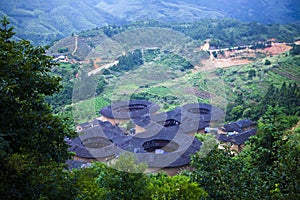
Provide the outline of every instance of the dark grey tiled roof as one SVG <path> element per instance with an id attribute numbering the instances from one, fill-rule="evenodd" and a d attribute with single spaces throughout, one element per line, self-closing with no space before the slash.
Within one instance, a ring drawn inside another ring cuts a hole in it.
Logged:
<path id="1" fill-rule="evenodd" d="M 87 128 L 91 127 L 91 124 L 89 122 L 85 122 L 78 125 L 81 126 L 83 128 Z"/>
<path id="2" fill-rule="evenodd" d="M 181 124 L 181 113 L 174 110 L 172 111 L 150 115 L 141 116 L 137 118 L 133 119 L 134 123 L 140 126 L 145 128 L 153 123 L 155 123 L 164 127 L 173 126 L 173 125 L 175 126 Z"/>
<path id="3" fill-rule="evenodd" d="M 125 149 L 123 150 L 134 152 L 137 157 L 139 162 L 143 162 L 147 163 L 149 167 L 176 167 L 185 165 L 190 162 L 190 155 L 200 150 L 202 143 L 195 138 L 182 133 L 178 132 L 178 128 L 173 127 L 171 128 L 163 128 L 161 131 L 157 132 L 148 131 L 138 134 L 125 144 L 123 144 L 121 148 Z M 177 149 L 171 152 L 165 152 L 162 154 L 157 154 L 145 151 L 145 144 L 147 144 L 156 141 L 172 141 L 166 146 L 177 146 Z"/>
<path id="4" fill-rule="evenodd" d="M 227 124 L 223 126 L 225 131 L 228 132 L 232 132 L 236 131 L 237 132 L 242 132 L 243 130 L 243 129 L 256 125 L 257 123 L 249 119 L 245 119 L 231 123 Z"/>
<path id="5" fill-rule="evenodd" d="M 120 150 L 118 146 L 131 139 L 129 136 L 125 136 L 125 134 L 117 127 L 105 122 L 100 122 L 100 126 L 91 127 L 91 128 L 84 130 L 80 136 L 73 139 L 66 140 L 70 146 L 69 151 L 75 152 L 78 157 L 86 158 L 90 159 L 95 158 L 104 158 L 110 156 L 117 155 Z M 97 142 L 105 144 L 100 148 L 90 148 L 88 144 L 94 143 L 92 142 Z"/>
<path id="6" fill-rule="evenodd" d="M 224 118 L 224 111 L 219 108 L 209 104 L 201 103 L 196 103 L 192 104 L 187 104 L 181 107 L 177 108 L 178 109 L 182 110 L 180 111 L 183 117 L 186 117 L 191 118 L 194 120 L 204 122 L 210 122 L 217 121 L 223 118 Z"/>
<path id="7" fill-rule="evenodd" d="M 118 135 L 123 135 L 125 134 L 123 130 L 120 127 L 112 125 L 109 121 L 105 121 L 105 122 L 99 120 L 99 123 L 98 123 L 101 129 L 103 130 L 104 134 L 107 132 L 109 133 L 110 132 L 116 133 Z"/>
<path id="8" fill-rule="evenodd" d="M 228 135 L 223 134 L 220 134 L 216 135 L 216 136 L 219 141 L 226 143 L 224 142 L 229 142 L 230 141 L 230 137 L 228 137 Z"/>
<path id="9" fill-rule="evenodd" d="M 113 119 L 130 119 L 157 112 L 159 110 L 159 106 L 151 102 L 144 100 L 128 100 L 130 101 L 119 102 L 115 103 L 100 110 L 100 114 L 106 117 Z"/>
<path id="10" fill-rule="evenodd" d="M 243 144 L 252 136 L 256 134 L 257 130 L 257 129 L 253 128 L 255 129 L 251 129 L 244 131 L 243 131 L 237 134 L 231 135 L 230 136 L 228 135 L 223 134 L 217 135 L 217 139 L 220 141 L 225 142 L 230 142 L 234 144 L 239 145 Z"/>
<path id="11" fill-rule="evenodd" d="M 204 127 L 209 127 L 209 119 L 208 115 L 211 116 L 211 114 L 209 114 L 205 116 L 206 120 L 201 120 L 201 115 L 199 114 L 195 117 L 193 113 L 191 117 L 188 112 L 180 112 L 183 110 L 180 108 L 178 108 L 168 112 L 151 115 L 142 116 L 134 119 L 134 122 L 138 125 L 146 129 L 146 130 L 161 129 L 164 127 L 174 126 L 178 126 L 180 129 L 182 133 L 189 133 L 197 131 L 206 128 Z M 186 107 L 198 108 L 196 107 L 200 104 L 188 104 L 191 105 Z M 202 105 L 201 103 L 200 107 L 203 107 L 208 105 L 209 104 Z M 219 115 L 220 118 L 223 115 Z M 216 117 L 213 119 L 217 119 Z"/>
<path id="12" fill-rule="evenodd" d="M 70 140 L 66 138 L 66 141 L 70 146 L 69 150 L 75 152 L 78 157 L 87 158 L 102 158 L 115 155 L 118 155 L 125 151 L 129 151 L 134 152 L 140 162 L 145 162 L 151 167 L 174 167 L 186 165 L 190 162 L 190 154 L 200 150 L 201 142 L 194 138 L 178 131 L 179 128 L 175 126 L 164 128 L 156 132 L 154 131 L 148 131 L 138 134 L 133 137 L 123 135 L 123 133 L 111 131 L 113 129 L 107 128 L 107 127 L 111 126 L 107 123 L 100 123 L 106 127 L 102 129 L 101 126 L 96 126 L 83 131 L 83 134 L 76 138 Z M 143 145 L 148 141 L 170 141 L 178 148 L 173 151 L 168 153 L 160 154 L 150 153 L 145 150 Z M 89 148 L 84 145 L 96 138 L 105 138 L 111 141 L 111 144 L 101 148 Z"/>
<path id="13" fill-rule="evenodd" d="M 233 123 L 229 123 L 231 124 L 226 124 L 222 127 L 224 127 L 224 131 L 229 132 L 235 132 L 233 131 L 237 132 L 241 132 L 242 130 L 242 128 L 237 125 L 239 124 Z"/>
<path id="14" fill-rule="evenodd" d="M 257 130 L 258 129 L 249 129 L 251 130 L 247 130 L 237 134 L 233 137 L 232 142 L 233 143 L 239 145 L 244 144 L 248 139 L 249 141 L 250 136 L 254 136 L 256 134 Z"/>
<path id="15" fill-rule="evenodd" d="M 67 142 L 71 145 L 70 150 L 76 152 L 77 156 L 86 158 L 95 157 L 105 157 L 119 154 L 124 151 L 129 151 L 134 152 L 140 162 L 145 162 L 151 167 L 174 167 L 186 165 L 190 162 L 190 154 L 200 150 L 202 143 L 193 137 L 189 136 L 183 133 L 188 133 L 209 127 L 209 122 L 213 121 L 217 121 L 224 117 L 224 112 L 220 109 L 208 104 L 188 104 L 181 107 L 165 113 L 154 114 L 160 107 L 150 102 L 142 100 L 131 100 L 127 102 L 120 102 L 104 108 L 100 112 L 104 117 L 119 119 L 133 119 L 134 123 L 146 129 L 148 131 L 132 136 L 125 136 L 124 132 L 118 127 L 114 126 L 109 122 L 105 122 L 99 121 L 99 125 L 85 130 L 79 137 Z M 102 141 L 106 144 L 110 143 L 109 145 L 98 147 L 100 148 L 91 148 L 88 142 L 93 142 L 93 140 Z M 157 153 L 149 152 L 145 145 L 150 148 L 155 149 L 153 145 L 162 145 L 157 149 L 163 153 Z M 160 150 L 165 146 L 168 150 L 164 151 Z M 86 144 L 89 148 L 85 146 Z"/>
<path id="16" fill-rule="evenodd" d="M 245 119 L 235 122 L 239 125 L 238 126 L 242 128 L 242 129 L 245 128 L 255 125 L 257 125 L 257 123 L 249 119 Z"/>
<path id="17" fill-rule="evenodd" d="M 83 168 L 81 167 L 87 164 L 87 162 L 86 162 L 74 160 L 67 160 L 66 163 L 68 167 L 69 170 L 76 168 Z"/>

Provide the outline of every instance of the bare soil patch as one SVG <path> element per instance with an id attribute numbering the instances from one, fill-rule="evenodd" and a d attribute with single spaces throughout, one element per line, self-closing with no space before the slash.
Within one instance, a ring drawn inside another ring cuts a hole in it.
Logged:
<path id="1" fill-rule="evenodd" d="M 292 47 L 287 45 L 286 43 L 272 43 L 272 46 L 259 51 L 267 54 L 268 55 L 278 55 L 286 52 L 290 50 L 291 48 L 292 50 Z"/>

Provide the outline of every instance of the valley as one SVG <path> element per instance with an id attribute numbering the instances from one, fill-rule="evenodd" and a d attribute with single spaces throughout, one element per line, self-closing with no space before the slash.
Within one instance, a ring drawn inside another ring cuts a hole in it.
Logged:
<path id="1" fill-rule="evenodd" d="M 77 71 L 73 71 L 72 85 L 73 93 L 68 93 L 70 103 L 55 108 L 63 116 L 73 116 L 76 124 L 95 119 L 98 115 L 98 110 L 114 101 L 134 98 L 145 99 L 160 103 L 162 111 L 167 111 L 188 102 L 212 102 L 227 111 L 227 103 L 234 101 L 238 93 L 248 93 L 247 101 L 256 101 L 255 99 L 263 96 L 272 81 L 278 87 L 285 82 L 295 81 L 299 80 L 297 64 L 297 57 L 293 58 L 289 56 L 289 52 L 295 44 L 274 39 L 259 41 L 253 38 L 252 43 L 228 47 L 218 47 L 210 40 L 198 41 L 172 29 L 162 28 L 158 25 L 138 28 L 138 24 L 117 29 L 126 29 L 115 36 L 109 37 L 105 35 L 105 29 L 97 29 L 84 32 L 76 36 L 66 38 L 58 42 L 49 49 L 49 53 L 61 55 L 57 51 L 61 49 L 69 49 L 63 55 L 68 56 L 70 63 L 61 65 L 76 66 Z M 286 71 L 288 66 L 282 64 L 288 59 L 296 61 L 295 65 L 289 66 L 297 73 L 290 73 Z M 132 52 L 141 49 L 141 55 L 136 57 L 128 58 Z M 131 69 L 130 63 L 135 63 L 139 58 L 142 62 Z M 100 83 L 101 92 L 94 92 Z M 122 66 L 128 66 L 123 69 L 117 69 Z M 241 43 L 235 39 L 236 44 Z M 246 80 L 247 84 L 243 84 Z"/>
<path id="2" fill-rule="evenodd" d="M 300 199 L 299 183 L 300 179 L 300 120 L 300 6 L 297 0 L 231 0 L 200 1 L 188 0 L 77 0 L 57 1 L 14 0 L 0 3 L 1 22 L 0 31 L 0 108 L 1 112 L 0 129 L 0 199 L 67 199 L 71 200 L 110 199 L 185 199 Z"/>

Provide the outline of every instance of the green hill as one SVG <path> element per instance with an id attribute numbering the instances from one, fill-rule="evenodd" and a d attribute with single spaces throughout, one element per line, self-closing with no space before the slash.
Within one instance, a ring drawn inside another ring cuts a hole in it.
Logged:
<path id="1" fill-rule="evenodd" d="M 273 23 L 289 23 L 299 21 L 300 17 L 300 3 L 296 0 L 272 0 L 268 1 L 264 0 L 233 0 L 229 1 L 219 0 L 212 1 L 172 0 L 140 0 L 68 0 L 64 1 L 54 0 L 45 1 L 25 0 L 0 1 L 0 16 L 7 15 L 16 29 L 17 37 L 27 39 L 32 41 L 36 44 L 48 44 L 53 41 L 81 31 L 103 26 L 109 24 L 123 24 L 140 20 L 155 20 L 165 22 L 194 22 L 206 18 L 234 18 L 246 22 Z"/>
<path id="2" fill-rule="evenodd" d="M 199 46 L 203 44 L 205 40 L 210 39 L 210 45 L 215 48 L 225 48 L 237 46 L 250 45 L 260 42 L 264 42 L 272 38 L 276 38 L 280 42 L 294 42 L 300 35 L 300 24 L 295 23 L 283 25 L 277 24 L 268 25 L 252 22 L 242 22 L 232 19 L 204 19 L 193 23 L 165 23 L 151 20 L 147 21 L 141 21 L 121 26 L 107 26 L 100 28 L 96 28 L 78 33 L 78 48 L 74 55 L 77 59 L 84 60 L 99 56 L 99 54 L 106 54 L 111 51 L 117 52 L 116 50 L 121 48 L 123 42 L 127 45 L 128 42 L 151 47 L 157 47 L 157 44 L 162 44 L 169 40 L 175 47 L 177 42 L 182 44 L 182 38 L 189 38 L 194 40 L 194 46 Z M 58 53 L 59 48 L 60 49 L 68 48 L 69 51 L 65 54 L 71 54 L 75 48 L 75 39 L 72 35 L 54 43 L 49 50 L 52 54 Z M 132 37 L 132 33 L 136 32 L 136 37 Z M 107 47 L 101 50 L 99 45 Z M 102 44 L 106 41 L 106 45 Z"/>
<path id="3" fill-rule="evenodd" d="M 255 55 L 251 55 L 251 63 L 246 65 L 234 66 L 224 69 L 213 68 L 209 70 L 201 69 L 201 62 L 210 58 L 208 52 L 198 50 L 205 39 L 211 39 L 211 43 L 215 42 L 216 47 L 225 47 L 254 44 L 258 41 L 263 41 L 276 36 L 279 42 L 293 42 L 300 34 L 298 24 L 282 25 L 266 25 L 255 23 L 245 23 L 230 19 L 206 19 L 195 23 L 167 24 L 154 21 L 139 22 L 124 26 L 108 26 L 79 33 L 75 38 L 71 36 L 57 42 L 49 49 L 49 53 L 57 54 L 60 49 L 69 49 L 64 54 L 82 61 L 75 64 L 63 65 L 55 68 L 56 73 L 69 77 L 64 80 L 66 87 L 57 97 L 50 99 L 58 112 L 71 116 L 72 110 L 75 121 L 82 122 L 95 118 L 99 109 L 113 100 L 121 100 L 125 98 L 146 99 L 160 103 L 163 110 L 169 110 L 179 105 L 194 101 L 205 102 L 213 101 L 217 105 L 228 111 L 228 116 L 233 108 L 239 105 L 237 100 L 242 93 L 245 104 L 256 105 L 265 95 L 272 84 L 277 88 L 281 88 L 284 83 L 291 84 L 300 81 L 299 56 L 287 53 L 276 56 L 269 57 L 265 54 L 257 51 Z M 114 63 L 116 60 L 120 62 L 110 67 L 104 68 L 94 75 L 88 75 L 88 72 L 109 63 Z M 239 115 L 251 118 L 259 116 L 249 110 L 250 106 L 244 105 L 246 112 Z M 130 58 L 138 48 L 142 51 L 142 57 Z M 76 37 L 78 42 L 76 52 L 74 53 Z M 251 27 L 256 28 L 249 32 Z M 76 72 L 79 72 L 76 80 Z M 227 104 L 233 105 L 227 108 Z M 75 103 L 72 108 L 71 102 Z"/>
<path id="4" fill-rule="evenodd" d="M 83 0 L 61 1 L 58 0 L 44 1 L 27 0 L 21 1 L 13 0 L 11 1 L 0 1 L 0 16 L 7 15 L 15 28 L 16 33 L 18 33 L 16 37 L 30 40 L 37 44 L 48 44 L 57 39 L 60 39 L 75 32 L 102 26 L 108 23 L 118 23 L 121 21 L 108 13 L 94 6 L 95 1 L 91 0 Z"/>

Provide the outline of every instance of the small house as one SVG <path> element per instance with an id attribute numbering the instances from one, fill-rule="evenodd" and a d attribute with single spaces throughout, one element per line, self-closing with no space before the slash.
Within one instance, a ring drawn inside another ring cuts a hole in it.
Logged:
<path id="1" fill-rule="evenodd" d="M 222 129 L 225 132 L 237 132 L 239 133 L 245 130 L 247 130 L 253 128 L 257 125 L 257 123 L 249 119 L 245 119 L 241 120 L 227 124 L 224 125 Z"/>
<path id="2" fill-rule="evenodd" d="M 247 130 L 246 130 L 239 133 L 230 135 L 226 134 L 221 134 L 217 135 L 217 139 L 222 142 L 225 143 L 229 144 L 231 145 L 231 149 L 237 151 L 237 152 L 241 152 L 243 148 L 246 141 L 249 140 L 250 137 L 255 135 L 257 131 L 257 129 L 255 128 Z"/>

